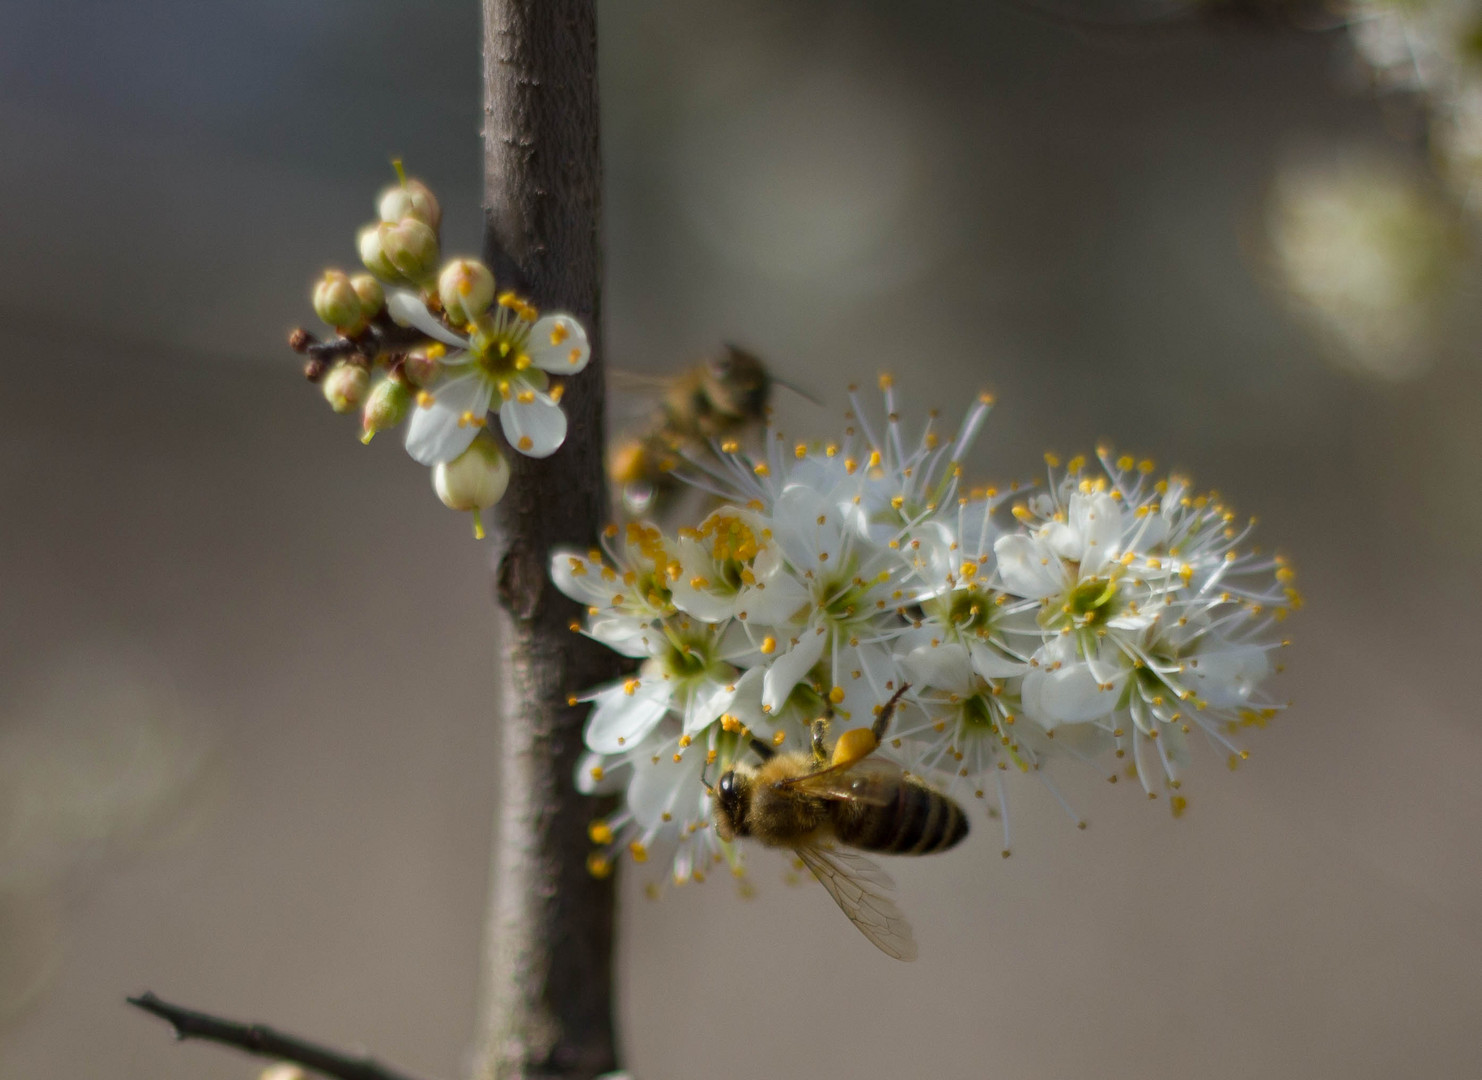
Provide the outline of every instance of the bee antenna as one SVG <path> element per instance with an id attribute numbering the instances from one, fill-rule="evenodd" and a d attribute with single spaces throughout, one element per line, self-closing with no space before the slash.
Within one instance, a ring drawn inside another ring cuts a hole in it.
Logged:
<path id="1" fill-rule="evenodd" d="M 824 403 L 817 397 L 808 391 L 789 381 L 772 374 L 769 380 L 774 384 L 787 389 L 818 407 L 823 407 Z"/>
<path id="2" fill-rule="evenodd" d="M 702 785 L 708 794 L 713 796 L 715 793 L 713 786 L 708 782 L 707 777 L 710 761 L 707 755 L 707 760 L 702 768 L 701 779 Z"/>
<path id="3" fill-rule="evenodd" d="M 751 747 L 758 755 L 764 761 L 770 760 L 775 754 L 775 749 L 770 745 L 754 737 L 750 741 Z"/>

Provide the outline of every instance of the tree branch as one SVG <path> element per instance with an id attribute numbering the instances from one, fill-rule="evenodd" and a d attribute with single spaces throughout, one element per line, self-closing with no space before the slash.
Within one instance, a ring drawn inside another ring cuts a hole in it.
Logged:
<path id="1" fill-rule="evenodd" d="M 171 1024 L 178 1040 L 201 1039 L 235 1047 L 249 1053 L 297 1064 L 338 1080 L 413 1080 L 413 1078 L 384 1066 L 367 1057 L 353 1057 L 277 1031 L 265 1025 L 236 1022 L 164 1002 L 150 991 L 141 996 L 127 998 L 128 1003 L 164 1019 Z"/>
<path id="2" fill-rule="evenodd" d="M 595 880 L 587 871 L 588 825 L 600 808 L 573 788 L 586 708 L 567 704 L 569 696 L 619 674 L 619 656 L 569 629 L 580 609 L 548 585 L 550 554 L 558 546 L 592 549 L 608 512 L 603 471 L 603 375 L 600 314 L 600 164 L 596 70 L 596 18 L 593 0 L 484 0 L 485 258 L 503 287 L 514 287 L 539 308 L 569 311 L 586 325 L 594 352 L 590 366 L 567 384 L 568 439 L 557 453 L 543 461 L 511 454 L 512 479 L 504 500 L 495 508 L 494 557 L 501 646 L 498 656 L 502 728 L 498 812 L 475 1075 L 480 1080 L 589 1079 L 616 1068 L 612 998 L 613 893 L 610 881 Z"/>

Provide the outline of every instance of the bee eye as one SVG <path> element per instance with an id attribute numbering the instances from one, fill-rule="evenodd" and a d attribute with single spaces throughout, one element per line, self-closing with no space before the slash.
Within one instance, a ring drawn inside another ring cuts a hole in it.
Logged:
<path id="1" fill-rule="evenodd" d="M 720 777 L 718 785 L 719 794 L 723 797 L 729 797 L 734 795 L 735 791 L 735 776 L 734 771 L 728 771 Z"/>

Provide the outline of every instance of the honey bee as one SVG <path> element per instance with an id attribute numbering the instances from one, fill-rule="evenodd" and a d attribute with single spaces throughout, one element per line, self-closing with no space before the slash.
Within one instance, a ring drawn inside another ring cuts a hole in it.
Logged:
<path id="1" fill-rule="evenodd" d="M 780 753 L 756 739 L 750 745 L 764 759 L 760 767 L 733 764 L 710 791 L 717 833 L 723 841 L 745 836 L 771 847 L 791 848 L 855 925 L 878 949 L 899 960 L 915 959 L 916 947 L 909 925 L 889 894 L 893 883 L 871 860 L 845 847 L 881 853 L 920 855 L 948 850 L 968 834 L 968 817 L 957 803 L 885 759 L 873 755 L 908 684 L 897 689 L 870 727 L 843 732 L 830 754 L 825 747 L 827 720 L 814 721 L 809 752 Z"/>
<path id="2" fill-rule="evenodd" d="M 649 379 L 628 376 L 628 382 L 640 382 L 659 392 L 658 404 L 642 428 L 622 437 L 610 452 L 608 467 L 610 481 L 619 488 L 624 506 L 633 514 L 652 513 L 672 496 L 678 485 L 671 473 L 688 456 L 709 454 L 712 442 L 733 437 L 765 418 L 773 384 L 786 385 L 772 376 L 763 362 L 753 354 L 733 345 L 723 345 L 716 353 L 672 376 Z"/>

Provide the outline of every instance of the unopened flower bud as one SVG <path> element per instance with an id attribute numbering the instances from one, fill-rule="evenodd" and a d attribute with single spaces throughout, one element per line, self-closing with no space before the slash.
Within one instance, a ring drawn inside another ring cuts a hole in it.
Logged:
<path id="1" fill-rule="evenodd" d="M 393 427 L 401 423 L 409 410 L 412 399 L 411 389 L 398 379 L 387 378 L 380 381 L 371 391 L 366 401 L 362 417 L 362 442 L 369 443 L 376 432 Z"/>
<path id="2" fill-rule="evenodd" d="M 371 274 L 359 274 L 350 278 L 350 283 L 359 299 L 363 316 L 368 320 L 373 319 L 383 309 L 385 301 L 384 292 L 379 282 Z"/>
<path id="3" fill-rule="evenodd" d="M 439 361 L 423 352 L 414 352 L 405 357 L 402 367 L 403 376 L 411 385 L 421 388 L 429 387 L 435 380 L 441 368 Z"/>
<path id="4" fill-rule="evenodd" d="M 383 245 L 379 223 L 373 223 L 362 228 L 357 236 L 357 246 L 362 263 L 375 277 L 388 282 L 401 283 L 403 278 L 389 258 Z"/>
<path id="5" fill-rule="evenodd" d="M 327 270 L 314 289 L 312 303 L 317 315 L 325 322 L 347 337 L 353 336 L 363 330 L 366 324 L 362 302 L 349 277 L 339 270 Z"/>
<path id="6" fill-rule="evenodd" d="M 439 276 L 439 293 L 444 309 L 451 321 L 458 325 L 470 323 L 483 314 L 493 301 L 495 293 L 495 280 L 490 270 L 479 261 L 460 257 L 445 265 Z"/>
<path id="7" fill-rule="evenodd" d="M 321 384 L 324 396 L 336 413 L 347 413 L 358 409 L 364 401 L 369 382 L 369 373 L 359 364 L 339 363 L 324 377 Z"/>
<path id="8" fill-rule="evenodd" d="M 382 223 L 378 228 L 380 243 L 387 259 L 401 277 L 414 282 L 421 282 L 435 275 L 440 256 L 437 234 L 430 226 L 415 218 L 405 218 L 394 224 Z"/>
<path id="9" fill-rule="evenodd" d="M 409 179 L 383 190 L 378 197 L 377 205 L 382 222 L 395 224 L 407 218 L 413 218 L 426 224 L 435 231 L 439 228 L 441 219 L 440 206 L 435 196 L 424 184 L 415 179 Z"/>
<path id="10" fill-rule="evenodd" d="M 439 498 L 451 509 L 473 512 L 475 521 L 475 537 L 482 540 L 485 534 L 479 511 L 497 504 L 508 486 L 510 471 L 507 462 L 492 438 L 481 433 L 459 457 L 450 462 L 439 464 L 433 468 L 433 483 Z"/>

